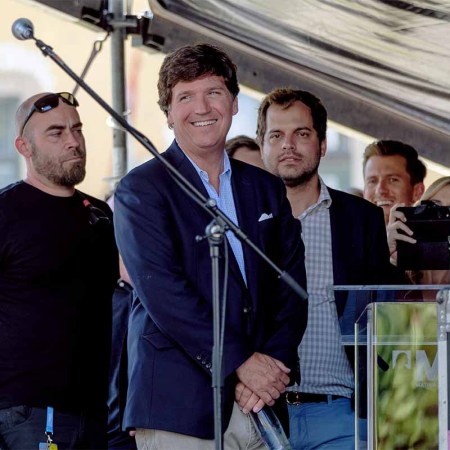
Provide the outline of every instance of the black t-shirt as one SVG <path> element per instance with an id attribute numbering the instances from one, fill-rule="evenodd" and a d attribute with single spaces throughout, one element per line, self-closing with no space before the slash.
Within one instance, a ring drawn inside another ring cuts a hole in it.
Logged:
<path id="1" fill-rule="evenodd" d="M 0 191 L 0 408 L 23 404 L 33 406 L 49 406 L 71 410 L 83 410 L 101 407 L 107 393 L 107 374 L 111 317 L 111 298 L 117 276 L 117 257 L 112 224 L 95 226 L 89 224 L 89 208 L 82 203 L 86 197 L 92 205 L 99 208 L 111 217 L 111 211 L 105 203 L 78 192 L 70 197 L 59 197 L 47 194 L 23 182 L 18 182 Z"/>

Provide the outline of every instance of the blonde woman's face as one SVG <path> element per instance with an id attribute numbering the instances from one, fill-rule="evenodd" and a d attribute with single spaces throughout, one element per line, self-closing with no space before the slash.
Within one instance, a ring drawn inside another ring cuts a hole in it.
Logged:
<path id="1" fill-rule="evenodd" d="M 445 206 L 450 206 L 450 185 L 447 185 L 442 188 L 429 199 L 440 205 Z"/>

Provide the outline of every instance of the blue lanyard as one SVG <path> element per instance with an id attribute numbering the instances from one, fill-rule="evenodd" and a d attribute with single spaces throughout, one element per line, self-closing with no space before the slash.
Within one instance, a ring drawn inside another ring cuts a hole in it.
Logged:
<path id="1" fill-rule="evenodd" d="M 39 450 L 58 450 L 58 446 L 56 444 L 53 440 L 53 432 L 54 430 L 53 425 L 54 415 L 54 411 L 53 407 L 47 406 L 47 414 L 46 423 L 45 434 L 47 438 L 47 442 L 39 442 Z"/>
<path id="2" fill-rule="evenodd" d="M 53 433 L 53 421 L 54 411 L 53 407 L 48 406 L 47 409 L 47 415 L 46 428 L 45 433 L 48 435 L 52 435 Z"/>

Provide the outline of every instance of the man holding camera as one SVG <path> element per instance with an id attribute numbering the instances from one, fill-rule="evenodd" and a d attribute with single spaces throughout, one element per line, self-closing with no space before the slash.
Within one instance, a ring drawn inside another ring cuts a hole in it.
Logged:
<path id="1" fill-rule="evenodd" d="M 366 147 L 363 159 L 364 187 L 364 198 L 383 208 L 387 229 L 389 249 L 392 263 L 396 266 L 396 240 L 399 236 L 399 229 L 411 236 L 411 230 L 404 225 L 405 218 L 403 214 L 396 210 L 398 206 L 411 206 L 420 199 L 425 190 L 423 181 L 426 175 L 426 168 L 423 162 L 419 159 L 417 151 L 411 146 L 400 141 L 388 140 L 380 140 L 372 143 Z M 406 241 L 411 242 L 411 238 L 403 234 Z"/>
<path id="2" fill-rule="evenodd" d="M 401 203 L 405 206 L 411 206 L 420 199 L 424 191 L 424 185 L 423 181 L 426 175 L 426 167 L 418 157 L 417 151 L 411 146 L 400 141 L 388 140 L 380 140 L 372 143 L 365 148 L 363 159 L 364 189 L 363 195 L 365 199 L 383 208 L 386 226 L 388 225 L 390 212 L 394 205 Z"/>

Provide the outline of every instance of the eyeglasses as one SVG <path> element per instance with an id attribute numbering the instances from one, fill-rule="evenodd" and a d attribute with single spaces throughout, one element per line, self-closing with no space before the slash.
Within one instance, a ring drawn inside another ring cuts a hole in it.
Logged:
<path id="1" fill-rule="evenodd" d="M 70 93 L 66 92 L 61 92 L 59 93 L 54 93 L 46 95 L 37 100 L 33 105 L 26 117 L 22 126 L 20 135 L 22 135 L 25 127 L 27 123 L 35 111 L 36 112 L 45 113 L 57 107 L 60 99 L 65 103 L 71 106 L 78 107 L 79 104 L 75 97 Z"/>

